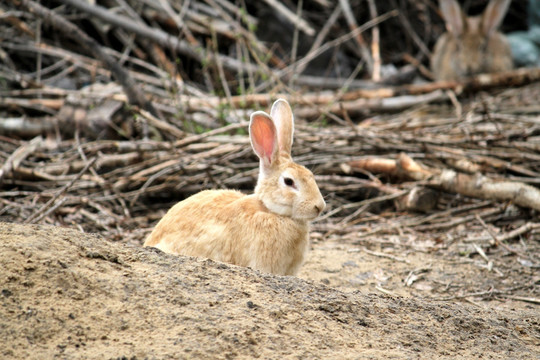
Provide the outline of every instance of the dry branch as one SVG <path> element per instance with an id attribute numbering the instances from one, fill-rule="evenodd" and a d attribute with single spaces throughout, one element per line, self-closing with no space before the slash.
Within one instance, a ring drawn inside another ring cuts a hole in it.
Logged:
<path id="1" fill-rule="evenodd" d="M 411 158 L 405 154 L 400 154 L 399 160 L 385 159 L 373 159 L 352 161 L 347 164 L 353 169 L 378 172 L 394 176 L 405 176 L 411 179 L 418 180 L 427 180 L 429 185 L 450 192 L 476 198 L 499 201 L 509 201 L 524 207 L 534 209 L 540 211 L 540 190 L 532 186 L 518 182 L 492 179 L 480 174 L 471 175 L 460 173 L 447 169 L 438 169 L 428 168 L 421 166 Z"/>
<path id="2" fill-rule="evenodd" d="M 210 53 L 206 53 L 205 49 L 201 48 L 194 49 L 189 44 L 182 40 L 168 34 L 158 29 L 152 28 L 133 22 L 122 16 L 111 12 L 97 5 L 90 5 L 84 1 L 74 0 L 61 0 L 64 2 L 85 12 L 96 16 L 109 23 L 122 28 L 140 36 L 156 42 L 166 48 L 170 48 L 182 55 L 188 56 L 201 62 L 205 59 L 215 61 L 214 55 Z M 235 59 L 218 55 L 220 59 L 226 67 L 234 70 L 245 69 L 249 69 L 252 65 L 238 62 Z M 251 70 L 255 71 L 255 67 Z"/>
<path id="3" fill-rule="evenodd" d="M 471 92 L 490 89 L 498 87 L 505 87 L 509 88 L 513 87 L 522 86 L 540 80 L 540 68 L 522 68 L 505 72 L 490 74 L 482 74 L 461 80 L 451 81 L 442 81 L 417 85 L 407 85 L 402 87 L 397 93 L 401 92 L 414 95 L 417 94 L 429 93 L 438 90 L 452 90 L 459 94 L 466 92 Z"/>
<path id="4" fill-rule="evenodd" d="M 372 56 L 361 33 L 357 33 L 354 38 L 359 46 L 362 57 L 365 62 L 367 67 L 368 73 L 372 74 L 373 70 L 373 61 Z M 349 26 L 350 30 L 353 31 L 357 29 L 358 25 L 354 16 L 352 13 L 350 4 L 348 0 L 339 0 L 339 3 L 342 9 Z"/>
<path id="5" fill-rule="evenodd" d="M 263 0 L 270 5 L 280 13 L 288 20 L 302 31 L 306 33 L 307 35 L 312 36 L 315 34 L 315 29 L 308 24 L 305 20 L 298 16 L 277 0 Z"/>
<path id="6" fill-rule="evenodd" d="M 509 201 L 523 207 L 540 210 L 540 190 L 532 186 L 518 182 L 497 180 L 488 178 L 480 174 L 474 175 L 461 174 L 451 170 L 443 170 L 440 175 L 430 179 L 430 184 L 441 188 L 447 191 L 458 193 L 467 196 L 498 201 L 501 202 Z"/>
<path id="7" fill-rule="evenodd" d="M 113 73 L 115 77 L 122 85 L 124 91 L 132 104 L 137 105 L 158 116 L 158 114 L 151 103 L 147 99 L 145 95 L 139 89 L 136 83 L 132 78 L 110 55 L 106 53 L 96 41 L 87 35 L 76 26 L 62 17 L 33 1 L 29 0 L 21 0 L 22 4 L 32 12 L 36 14 L 46 22 L 67 35 L 73 40 L 81 44 L 97 57 L 102 60 Z M 73 3 L 80 3 L 77 0 Z"/>
<path id="8" fill-rule="evenodd" d="M 345 113 L 351 114 L 366 113 L 377 111 L 397 111 L 420 105 L 448 99 L 448 95 L 441 90 L 454 90 L 459 93 L 474 90 L 483 90 L 508 84 L 515 86 L 521 85 L 540 80 L 540 69 L 519 69 L 514 71 L 502 74 L 484 74 L 462 82 L 442 82 L 401 87 L 386 87 L 375 89 L 365 89 L 346 92 L 337 98 L 335 93 L 306 93 L 295 95 L 290 95 L 285 93 L 267 94 L 256 94 L 233 96 L 226 98 L 207 96 L 202 98 L 187 96 L 181 96 L 179 100 L 190 112 L 200 111 L 206 108 L 217 108 L 225 106 L 242 107 L 263 106 L 269 106 L 276 97 L 287 97 L 291 103 L 299 105 L 297 109 L 298 116 L 306 118 L 315 118 L 324 113 L 331 113 L 341 115 Z M 62 100 L 53 100 L 50 104 L 44 100 L 38 99 L 30 105 L 39 104 L 46 107 L 58 108 L 62 104 Z M 5 104 L 20 102 L 21 100 L 11 99 L 13 100 L 3 99 Z"/>
<path id="9" fill-rule="evenodd" d="M 62 205 L 65 199 L 59 200 L 62 201 L 58 204 L 54 205 L 57 199 L 65 193 L 89 168 L 93 165 L 97 158 L 93 158 L 92 160 L 87 163 L 83 169 L 55 194 L 55 196 L 53 197 L 39 209 L 30 216 L 25 219 L 24 223 L 29 223 L 31 224 L 39 221 L 42 217 L 47 215 L 48 213 L 47 211 L 55 209 Z"/>
<path id="10" fill-rule="evenodd" d="M 0 169 L 0 186 L 2 185 L 3 179 L 5 175 L 17 170 L 23 160 L 36 150 L 41 144 L 43 140 L 41 136 L 37 136 L 30 141 L 22 145 L 13 152 L 7 159 L 4 164 Z"/>

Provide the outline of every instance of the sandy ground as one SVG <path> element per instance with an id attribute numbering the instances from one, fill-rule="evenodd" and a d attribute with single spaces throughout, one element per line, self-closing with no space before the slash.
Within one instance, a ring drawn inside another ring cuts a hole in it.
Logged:
<path id="1" fill-rule="evenodd" d="M 472 304 L 430 300 L 418 297 L 407 288 L 418 292 L 431 290 L 399 285 L 404 275 L 418 264 L 397 261 L 360 251 L 348 251 L 339 244 L 315 244 L 310 259 L 298 277 L 279 277 L 205 260 L 173 256 L 154 250 L 107 241 L 99 236 L 82 234 L 75 230 L 43 226 L 28 226 L 0 223 L 0 357 L 6 359 L 43 359 L 47 358 L 78 359 L 260 358 L 383 359 L 449 358 L 454 359 L 531 359 L 540 357 L 540 321 L 537 308 L 523 307 L 514 311 L 490 309 Z M 395 273 L 387 270 L 389 264 L 404 264 Z M 438 276 L 437 264 L 433 264 L 428 276 Z M 364 265 L 374 261 L 380 266 L 367 269 Z M 362 286 L 372 287 L 373 291 L 357 290 Z M 381 290 L 406 296 L 384 294 Z M 340 256 L 322 256 L 336 252 Z"/>
<path id="2" fill-rule="evenodd" d="M 523 311 L 540 314 L 540 304 L 526 300 L 538 301 L 540 293 L 540 272 L 537 268 L 523 266 L 524 261 L 517 256 L 509 256 L 503 251 L 489 255 L 491 266 L 478 254 L 472 256 L 457 253 L 458 249 L 449 249 L 434 251 L 403 250 L 397 246 L 369 249 L 363 246 L 357 246 L 342 242 L 328 241 L 313 244 L 307 260 L 300 272 L 299 277 L 336 288 L 345 292 L 360 291 L 366 293 L 382 293 L 412 298 L 471 303 L 482 309 L 491 309 L 518 314 Z"/>

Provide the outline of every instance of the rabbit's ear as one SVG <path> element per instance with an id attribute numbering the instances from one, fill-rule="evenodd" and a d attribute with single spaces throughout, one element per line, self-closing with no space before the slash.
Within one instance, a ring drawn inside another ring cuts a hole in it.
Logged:
<path id="1" fill-rule="evenodd" d="M 262 111 L 258 111 L 251 114 L 249 130 L 252 147 L 257 155 L 261 160 L 265 168 L 269 168 L 274 163 L 278 156 L 278 138 L 276 128 L 270 116 Z"/>
<path id="2" fill-rule="evenodd" d="M 481 28 L 483 33 L 488 36 L 492 34 L 499 27 L 507 12 L 511 0 L 491 0 L 484 11 L 482 15 L 481 22 Z"/>
<path id="3" fill-rule="evenodd" d="M 466 22 L 466 17 L 461 8 L 459 4 L 456 0 L 440 0 L 439 5 L 441 12 L 443 18 L 448 32 L 456 36 L 462 35 L 464 33 L 467 21 Z"/>
<path id="4" fill-rule="evenodd" d="M 288 102 L 284 99 L 279 99 L 274 102 L 270 114 L 276 126 L 278 133 L 280 151 L 290 156 L 293 142 L 294 122 L 292 110 Z"/>

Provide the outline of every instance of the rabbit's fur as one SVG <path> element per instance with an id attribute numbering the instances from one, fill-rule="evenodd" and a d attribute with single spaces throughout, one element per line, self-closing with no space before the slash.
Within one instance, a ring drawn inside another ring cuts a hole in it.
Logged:
<path id="1" fill-rule="evenodd" d="M 325 203 L 312 173 L 304 167 L 293 162 L 291 155 L 294 125 L 292 111 L 287 101 L 280 99 L 272 105 L 271 116 L 259 110 L 251 115 L 249 131 L 252 147 L 260 159 L 259 176 L 254 194 L 246 195 L 234 190 L 208 190 L 200 192 L 173 206 L 161 220 L 146 240 L 144 245 L 158 248 L 169 253 L 209 258 L 215 260 L 253 268 L 265 272 L 283 275 L 295 275 L 302 263 L 309 244 L 309 222 L 317 217 L 325 207 Z"/>
<path id="2" fill-rule="evenodd" d="M 481 73 L 490 73 L 511 70 L 513 66 L 511 50 L 508 42 L 505 36 L 497 30 L 501 23 L 507 11 L 511 0 L 491 0 L 484 11 L 480 16 L 468 17 L 464 14 L 457 0 L 439 0 L 440 11 L 446 23 L 447 32 L 442 35 L 436 43 L 431 61 L 431 67 L 436 80 L 452 80 Z"/>

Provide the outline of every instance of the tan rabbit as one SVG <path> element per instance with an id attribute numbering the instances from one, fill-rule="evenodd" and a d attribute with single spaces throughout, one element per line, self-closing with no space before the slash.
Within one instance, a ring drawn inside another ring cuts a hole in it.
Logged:
<path id="1" fill-rule="evenodd" d="M 511 70 L 513 66 L 511 50 L 508 42 L 505 36 L 497 30 L 507 11 L 511 0 L 491 0 L 484 11 L 480 16 L 468 17 L 464 14 L 457 0 L 439 0 L 440 9 L 446 24 L 447 31 L 438 40 L 435 46 L 431 61 L 431 67 L 436 80 L 450 80 L 470 76 L 481 73 L 488 73 Z"/>
<path id="2" fill-rule="evenodd" d="M 292 110 L 286 100 L 280 99 L 273 104 L 270 115 L 259 110 L 251 115 L 249 129 L 252 148 L 260 159 L 259 177 L 254 194 L 246 195 L 234 190 L 208 190 L 200 192 L 173 206 L 161 220 L 146 240 L 144 245 L 158 248 L 169 253 L 209 258 L 215 260 L 252 268 L 265 272 L 283 275 L 294 275 L 301 265 L 309 245 L 309 223 L 321 213 L 326 205 L 312 173 L 304 167 L 293 162 L 291 155 L 294 125 Z"/>

